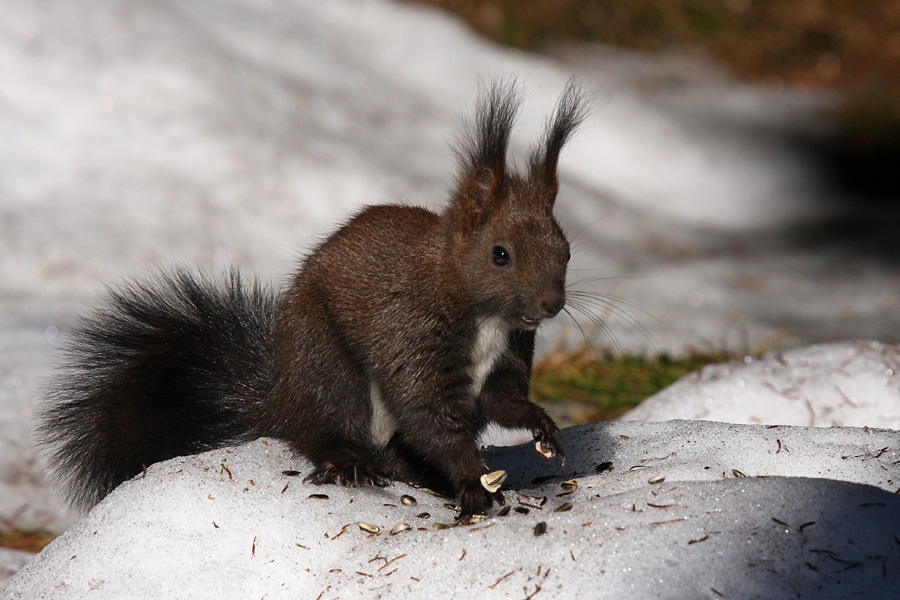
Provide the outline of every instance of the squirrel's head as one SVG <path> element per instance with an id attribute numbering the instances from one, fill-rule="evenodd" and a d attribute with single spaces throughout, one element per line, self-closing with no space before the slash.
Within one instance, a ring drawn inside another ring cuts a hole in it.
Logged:
<path id="1" fill-rule="evenodd" d="M 534 147 L 525 173 L 518 173 L 508 168 L 506 156 L 512 127 L 519 102 L 515 86 L 495 83 L 479 97 L 475 118 L 467 129 L 459 147 L 460 171 L 458 186 L 444 216 L 448 235 L 449 257 L 463 284 L 465 293 L 482 314 L 501 317 L 511 326 L 521 329 L 535 329 L 543 319 L 555 316 L 565 305 L 565 276 L 570 255 L 568 240 L 552 214 L 558 190 L 557 165 L 561 149 L 586 114 L 579 88 L 570 80 L 541 139 Z"/>

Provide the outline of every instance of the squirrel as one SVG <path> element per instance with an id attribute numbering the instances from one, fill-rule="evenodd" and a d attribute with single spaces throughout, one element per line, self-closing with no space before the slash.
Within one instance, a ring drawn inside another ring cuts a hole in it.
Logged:
<path id="1" fill-rule="evenodd" d="M 221 280 L 180 267 L 108 291 L 107 304 L 75 326 L 39 417 L 40 443 L 48 449 L 51 469 L 62 482 L 74 506 L 85 510 L 152 463 L 268 436 L 286 441 L 293 451 L 308 458 L 315 467 L 305 481 L 346 486 L 384 486 L 395 480 L 424 486 L 458 498 L 461 521 L 486 512 L 494 502 L 505 504 L 501 491 L 489 492 L 480 479 L 488 470 L 476 442 L 487 423 L 530 430 L 542 455 L 565 459 L 558 428 L 544 410 L 528 399 L 536 329 L 564 309 L 569 242 L 552 213 L 558 190 L 557 166 L 561 149 L 587 114 L 580 87 L 570 80 L 522 174 L 508 165 L 506 154 L 521 95 L 514 83 L 493 82 L 478 95 L 474 119 L 467 123 L 456 149 L 460 169 L 455 189 L 441 213 L 399 203 L 366 207 L 308 254 L 284 291 L 249 280 L 233 269 Z"/>

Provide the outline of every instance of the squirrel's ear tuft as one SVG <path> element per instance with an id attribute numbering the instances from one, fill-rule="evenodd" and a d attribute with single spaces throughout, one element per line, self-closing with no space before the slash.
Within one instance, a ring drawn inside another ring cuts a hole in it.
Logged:
<path id="1" fill-rule="evenodd" d="M 508 180 L 507 154 L 511 132 L 519 105 L 519 89 L 515 83 L 494 80 L 486 90 L 483 86 L 479 92 L 474 119 L 466 124 L 456 150 L 459 162 L 459 182 L 454 202 L 462 212 L 468 228 L 476 227 L 485 213 L 504 196 Z"/>
<path id="2" fill-rule="evenodd" d="M 588 112 L 582 89 L 574 80 L 570 79 L 556 106 L 554 115 L 547 125 L 543 136 L 538 144 L 532 150 L 529 162 L 529 178 L 534 184 L 544 187 L 551 204 L 555 201 L 558 188 L 557 166 L 561 150 L 572 134 L 587 116 Z"/>

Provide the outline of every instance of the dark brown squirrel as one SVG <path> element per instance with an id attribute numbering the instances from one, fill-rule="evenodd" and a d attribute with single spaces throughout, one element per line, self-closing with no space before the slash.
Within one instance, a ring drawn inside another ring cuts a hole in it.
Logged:
<path id="1" fill-rule="evenodd" d="M 243 280 L 235 269 L 223 282 L 181 268 L 110 292 L 107 305 L 76 327 L 41 416 L 40 433 L 51 454 L 51 464 L 77 506 L 88 509 L 121 483 L 154 462 L 267 436 L 283 439 L 315 465 L 307 481 L 348 486 L 387 485 L 392 479 L 422 485 L 458 496 L 463 520 L 503 501 L 502 493 L 486 491 L 479 478 L 488 471 L 476 442 L 487 423 L 530 430 L 546 453 L 564 458 L 558 428 L 542 409 L 528 400 L 536 328 L 564 308 L 569 242 L 552 214 L 558 189 L 557 164 L 561 149 L 586 114 L 579 88 L 570 81 L 522 175 L 508 167 L 506 155 L 519 101 L 514 84 L 495 83 L 482 93 L 458 149 L 458 186 L 441 214 L 415 206 L 385 205 L 365 208 L 309 254 L 284 292 Z"/>

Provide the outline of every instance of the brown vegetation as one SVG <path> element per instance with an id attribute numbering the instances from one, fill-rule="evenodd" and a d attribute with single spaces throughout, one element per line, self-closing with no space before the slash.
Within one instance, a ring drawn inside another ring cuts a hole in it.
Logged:
<path id="1" fill-rule="evenodd" d="M 726 65 L 735 75 L 752 80 L 768 80 L 798 87 L 835 89 L 843 93 L 845 100 L 840 116 L 845 139 L 864 145 L 896 145 L 900 134 L 900 0 L 413 0 L 420 3 L 443 7 L 461 15 L 473 28 L 502 43 L 530 50 L 541 50 L 560 40 L 595 41 L 638 50 L 659 51 L 670 49 L 708 53 Z"/>

